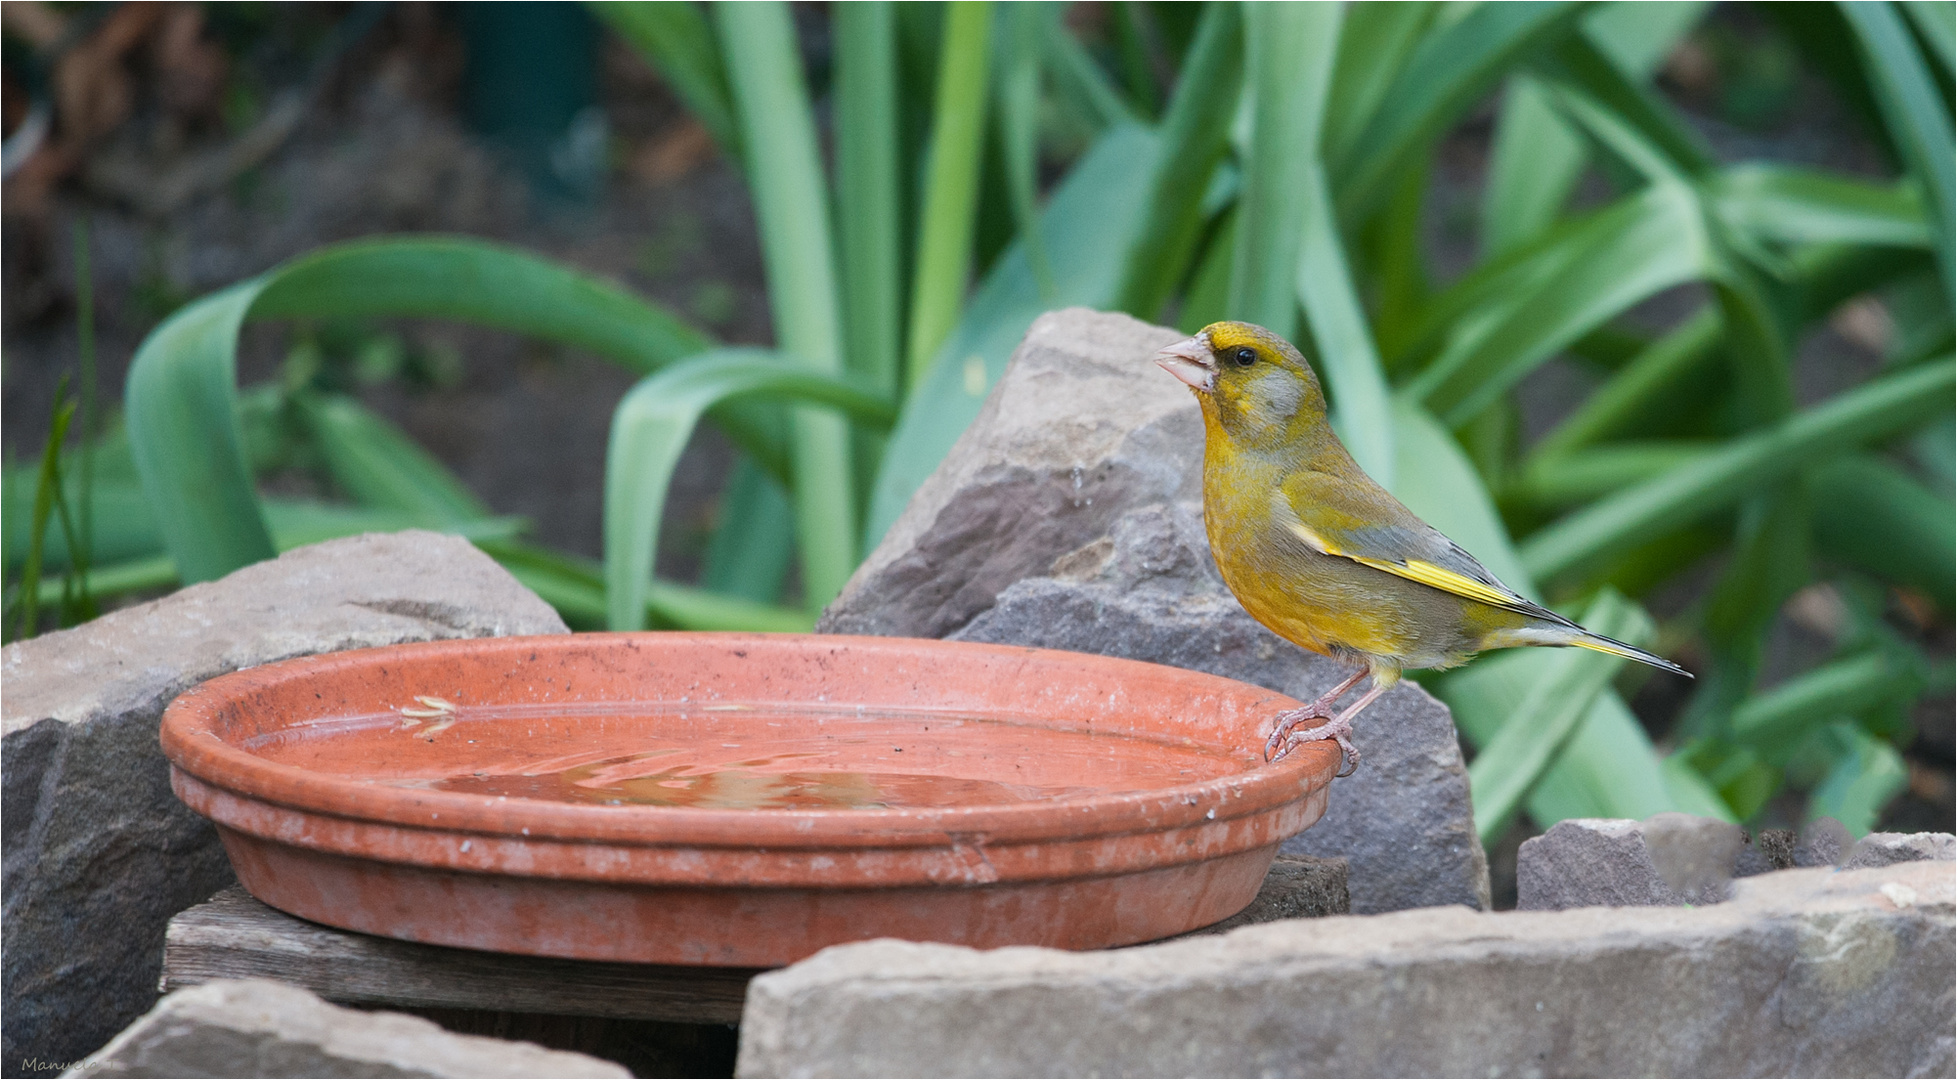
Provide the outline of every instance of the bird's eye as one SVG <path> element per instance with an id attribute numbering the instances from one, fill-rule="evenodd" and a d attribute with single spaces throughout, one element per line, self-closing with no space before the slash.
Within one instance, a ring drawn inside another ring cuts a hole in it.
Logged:
<path id="1" fill-rule="evenodd" d="M 1233 358 L 1236 364 L 1241 367 L 1251 366 L 1256 360 L 1256 352 L 1250 347 L 1240 347 L 1233 353 Z"/>

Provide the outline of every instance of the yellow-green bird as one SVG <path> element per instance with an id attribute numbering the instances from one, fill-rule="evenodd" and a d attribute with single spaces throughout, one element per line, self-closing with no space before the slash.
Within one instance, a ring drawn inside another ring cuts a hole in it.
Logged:
<path id="1" fill-rule="evenodd" d="M 1449 668 L 1487 649 L 1520 646 L 1575 646 L 1613 654 L 1691 677 L 1671 661 L 1590 631 L 1514 592 L 1456 544 L 1413 514 L 1360 469 L 1332 430 L 1317 377 L 1296 348 L 1261 326 L 1221 321 L 1161 351 L 1156 361 L 1195 392 L 1205 420 L 1204 517 L 1212 553 L 1226 583 L 1249 613 L 1284 639 L 1360 669 L 1313 703 L 1277 716 L 1265 755 L 1275 760 L 1300 742 L 1336 738 L 1349 773 L 1360 758 L 1350 739 L 1353 718 L 1399 679 L 1404 669 Z M 1373 684 L 1355 702 L 1335 715 L 1333 704 L 1369 673 Z M 1311 718 L 1328 722 L 1300 731 Z"/>

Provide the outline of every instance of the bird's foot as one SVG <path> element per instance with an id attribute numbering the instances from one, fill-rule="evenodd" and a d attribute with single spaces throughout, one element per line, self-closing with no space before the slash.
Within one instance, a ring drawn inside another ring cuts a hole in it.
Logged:
<path id="1" fill-rule="evenodd" d="M 1331 739 L 1336 741 L 1342 752 L 1342 765 L 1337 777 L 1351 776 L 1361 759 L 1361 754 L 1350 740 L 1354 728 L 1349 717 L 1328 718 L 1326 723 L 1299 731 L 1299 726 L 1306 720 L 1322 716 L 1308 708 L 1280 715 L 1278 727 L 1267 744 L 1266 755 L 1269 761 L 1279 760 L 1301 743 Z"/>
<path id="2" fill-rule="evenodd" d="M 1322 703 L 1315 702 L 1310 705 L 1277 714 L 1273 731 L 1266 741 L 1264 752 L 1267 762 L 1279 759 L 1289 750 L 1288 738 L 1291 732 L 1313 719 L 1332 719 L 1334 714 L 1326 709 Z"/>

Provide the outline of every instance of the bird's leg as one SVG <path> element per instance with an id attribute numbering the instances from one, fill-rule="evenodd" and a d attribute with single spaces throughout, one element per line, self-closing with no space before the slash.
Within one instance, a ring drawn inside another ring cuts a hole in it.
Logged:
<path id="1" fill-rule="evenodd" d="M 1265 755 L 1267 761 L 1276 760 L 1287 750 L 1286 739 L 1290 732 L 1308 720 L 1316 718 L 1330 719 L 1337 715 L 1331 710 L 1337 700 L 1367 675 L 1369 669 L 1362 668 L 1303 708 L 1283 712 L 1277 715 L 1273 732 L 1267 740 Z"/>
<path id="2" fill-rule="evenodd" d="M 1328 739 L 1335 739 L 1342 751 L 1343 759 L 1339 777 L 1349 776 L 1355 771 L 1361 755 L 1349 738 L 1353 730 L 1352 719 L 1389 688 L 1390 684 L 1384 685 L 1375 680 L 1374 684 L 1354 703 L 1325 724 L 1291 735 L 1276 757 L 1280 758 L 1298 743 Z"/>

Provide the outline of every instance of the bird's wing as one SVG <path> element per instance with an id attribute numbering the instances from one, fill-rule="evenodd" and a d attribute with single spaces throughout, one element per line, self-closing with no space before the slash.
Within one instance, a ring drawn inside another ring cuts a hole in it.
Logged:
<path id="1" fill-rule="evenodd" d="M 1273 495 L 1273 510 L 1278 521 L 1307 546 L 1324 554 L 1340 557 L 1469 599 L 1561 624 L 1567 620 L 1514 592 L 1451 540 L 1418 518 L 1372 481 L 1303 470 L 1291 474 Z"/>

